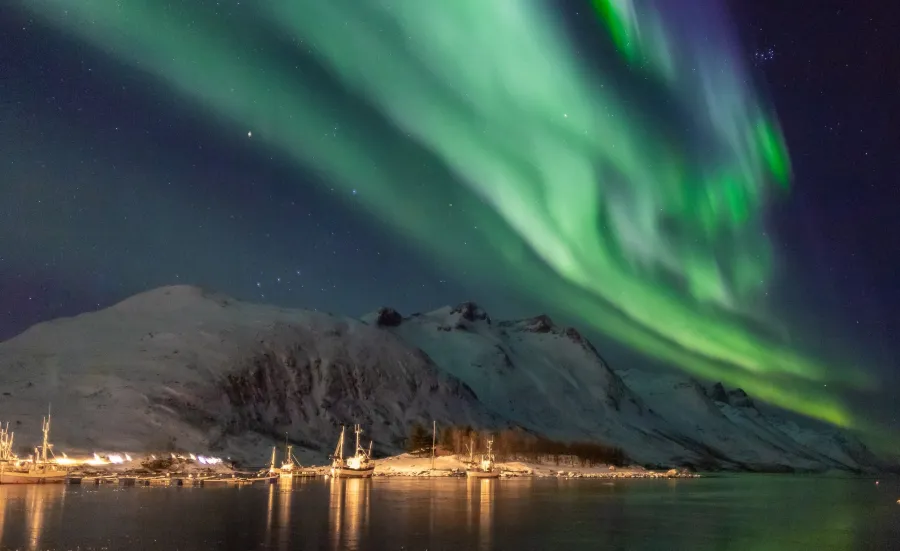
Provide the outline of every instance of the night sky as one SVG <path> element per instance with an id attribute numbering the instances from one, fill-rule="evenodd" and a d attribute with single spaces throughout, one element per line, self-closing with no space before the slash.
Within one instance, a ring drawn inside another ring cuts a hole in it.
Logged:
<path id="1" fill-rule="evenodd" d="M 730 21 L 708 13 L 713 0 L 685 0 L 676 10 L 661 10 L 677 65 L 673 78 L 659 49 L 632 54 L 632 42 L 616 42 L 622 22 L 603 10 L 604 1 L 563 1 L 541 11 L 531 6 L 518 28 L 474 0 L 460 0 L 442 16 L 403 0 L 385 13 L 336 0 L 326 9 L 307 1 L 240 2 L 159 2 L 159 9 L 93 1 L 35 0 L 0 8 L 0 338 L 10 337 L 37 322 L 105 307 L 140 291 L 168 284 L 191 283 L 247 300 L 358 315 L 388 304 L 407 314 L 473 298 L 499 319 L 546 312 L 595 336 L 615 365 L 675 366 L 699 377 L 726 380 L 791 411 L 882 435 L 900 412 L 892 403 L 897 384 L 900 241 L 894 220 L 900 204 L 900 9 L 888 2 L 746 0 L 729 3 Z M 790 161 L 789 185 L 779 184 L 779 156 L 757 145 L 780 128 Z M 586 171 L 583 159 L 590 159 L 601 191 L 577 187 Z M 707 106 L 698 100 L 704 69 L 715 101 Z M 549 205 L 543 218 L 534 203 Z"/>

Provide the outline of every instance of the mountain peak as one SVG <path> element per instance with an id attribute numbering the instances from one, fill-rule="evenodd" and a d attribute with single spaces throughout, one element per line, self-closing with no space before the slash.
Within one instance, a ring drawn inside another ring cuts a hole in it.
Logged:
<path id="1" fill-rule="evenodd" d="M 374 318 L 375 324 L 380 327 L 397 327 L 402 323 L 403 319 L 402 315 L 395 309 L 388 307 L 381 307 L 376 312 Z"/>
<path id="2" fill-rule="evenodd" d="M 216 302 L 223 307 L 235 301 L 233 298 L 206 290 L 198 286 L 184 284 L 165 286 L 145 291 L 127 298 L 112 306 L 113 309 L 120 311 L 144 311 L 177 309 L 188 305 L 209 300 Z"/>
<path id="3" fill-rule="evenodd" d="M 491 319 L 487 312 L 474 302 L 470 301 L 466 301 L 458 305 L 451 310 L 450 314 L 460 314 L 461 318 L 471 322 L 478 321 L 478 320 L 485 321 L 489 324 L 491 323 Z"/>
<path id="4" fill-rule="evenodd" d="M 735 407 L 754 408 L 755 410 L 755 405 L 751 397 L 741 388 L 737 388 L 730 390 L 726 390 L 724 386 L 721 382 L 715 382 L 707 391 L 707 395 L 714 401 L 730 405 Z"/>
<path id="5" fill-rule="evenodd" d="M 728 395 L 722 383 L 721 382 L 717 382 L 711 386 L 708 392 L 709 397 L 714 401 L 724 403 L 728 403 L 729 401 Z"/>
<path id="6" fill-rule="evenodd" d="M 753 401 L 742 388 L 737 388 L 728 392 L 729 403 L 736 407 L 756 408 Z"/>
<path id="7" fill-rule="evenodd" d="M 550 317 L 544 313 L 539 315 L 522 321 L 521 328 L 526 331 L 537 333 L 546 333 L 553 332 L 556 328 L 556 326 Z"/>

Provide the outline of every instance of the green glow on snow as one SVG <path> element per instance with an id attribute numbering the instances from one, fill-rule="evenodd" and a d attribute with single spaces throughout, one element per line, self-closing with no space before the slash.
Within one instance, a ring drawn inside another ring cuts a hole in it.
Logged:
<path id="1" fill-rule="evenodd" d="M 651 68 L 654 102 L 641 101 L 632 91 L 633 78 L 646 89 L 645 77 L 625 72 L 604 73 L 585 66 L 559 21 L 540 2 L 380 0 L 265 0 L 241 26 L 207 9 L 182 3 L 31 0 L 22 4 L 47 21 L 163 81 L 197 105 L 325 175 L 330 186 L 365 189 L 358 198 L 370 212 L 438 258 L 485 271 L 635 349 L 701 376 L 738 386 L 771 403 L 845 427 L 856 422 L 825 383 L 859 387 L 870 383 L 860 370 L 826 365 L 784 343 L 747 328 L 767 319 L 763 301 L 776 256 L 764 234 L 761 215 L 775 185 L 788 186 L 791 167 L 777 121 L 752 92 L 738 63 L 722 64 L 678 44 L 659 14 L 644 12 L 630 0 L 592 0 L 624 62 Z M 645 107 L 662 99 L 682 118 L 654 114 Z M 341 128 L 341 139 L 328 139 L 336 124 Z"/>

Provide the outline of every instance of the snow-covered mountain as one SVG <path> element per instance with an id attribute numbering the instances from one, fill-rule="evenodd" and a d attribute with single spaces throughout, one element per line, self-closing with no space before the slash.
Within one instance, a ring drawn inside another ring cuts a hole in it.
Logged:
<path id="1" fill-rule="evenodd" d="M 685 377 L 628 371 L 615 372 L 576 329 L 559 327 L 546 317 L 497 322 L 472 302 L 405 317 L 387 307 L 358 320 L 307 311 L 244 303 L 187 286 L 174 286 L 142 293 L 105 310 L 37 325 L 0 346 L 0 420 L 10 420 L 21 444 L 39 438 L 39 415 L 49 401 L 54 405 L 53 437 L 59 448 L 87 451 L 158 451 L 176 449 L 258 460 L 285 435 L 313 455 L 331 450 L 340 424 L 362 423 L 382 451 L 396 451 L 412 423 L 431 421 L 487 427 L 515 426 L 556 439 L 599 441 L 622 447 L 630 457 L 641 463 L 770 470 L 864 469 L 877 462 L 859 441 L 837 431 L 814 430 L 761 413 L 740 389 L 727 391 L 720 385 L 707 388 Z"/>
<path id="2" fill-rule="evenodd" d="M 720 383 L 707 388 L 689 377 L 631 370 L 613 371 L 591 344 L 572 327 L 559 327 L 546 315 L 524 320 L 496 322 L 474 303 L 464 303 L 454 308 L 447 307 L 406 318 L 387 308 L 363 318 L 425 351 L 443 368 L 467 384 L 492 412 L 513 422 L 553 438 L 574 439 L 598 439 L 621 447 L 633 458 L 642 463 L 690 465 L 705 468 L 725 468 L 755 470 L 788 470 L 863 469 L 878 462 L 859 440 L 835 430 L 822 431 L 803 427 L 760 412 L 741 389 L 726 391 Z"/>
<path id="3" fill-rule="evenodd" d="M 376 441 L 388 446 L 403 439 L 412 422 L 466 422 L 476 426 L 503 423 L 489 414 L 466 386 L 443 372 L 429 357 L 385 332 L 355 320 L 320 313 L 243 303 L 186 286 L 175 286 L 143 293 L 102 311 L 40 324 L 0 345 L 0 419 L 11 422 L 17 441 L 24 444 L 39 439 L 40 417 L 50 402 L 53 409 L 53 439 L 59 449 L 89 451 L 157 451 L 173 449 L 257 459 L 267 455 L 273 441 L 283 441 L 286 433 L 295 442 L 309 449 L 333 450 L 340 424 L 361 423 Z"/>

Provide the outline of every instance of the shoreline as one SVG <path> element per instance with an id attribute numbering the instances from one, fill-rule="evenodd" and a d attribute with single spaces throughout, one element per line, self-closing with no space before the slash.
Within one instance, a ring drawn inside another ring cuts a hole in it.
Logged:
<path id="1" fill-rule="evenodd" d="M 519 461 L 495 462 L 501 478 L 583 478 L 606 479 L 657 478 L 699 478 L 701 475 L 681 469 L 657 470 L 649 470 L 639 466 L 616 467 L 611 465 L 578 466 L 574 464 L 542 463 Z M 439 456 L 434 458 L 434 469 L 432 469 L 432 458 L 416 456 L 408 453 L 375 460 L 375 477 L 427 477 L 431 478 L 459 476 L 465 476 L 466 463 L 455 456 Z"/>
<path id="2" fill-rule="evenodd" d="M 233 468 L 224 464 L 206 465 L 183 456 L 163 466 L 152 456 L 143 457 L 135 455 L 133 460 L 117 464 L 91 465 L 86 463 L 68 468 L 71 477 L 90 479 L 100 478 L 175 479 L 227 479 L 262 480 L 268 477 L 264 469 Z M 560 461 L 531 462 L 519 461 L 496 462 L 496 468 L 500 473 L 500 478 L 533 478 L 645 479 L 699 478 L 703 475 L 682 469 L 652 470 L 639 466 L 618 467 L 604 464 L 581 466 L 570 458 L 560 458 Z M 375 460 L 374 478 L 466 478 L 467 462 L 454 455 L 436 456 L 432 465 L 432 458 L 405 453 Z M 330 467 L 326 465 L 299 466 L 300 477 L 330 477 Z"/>

